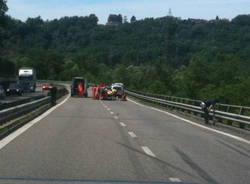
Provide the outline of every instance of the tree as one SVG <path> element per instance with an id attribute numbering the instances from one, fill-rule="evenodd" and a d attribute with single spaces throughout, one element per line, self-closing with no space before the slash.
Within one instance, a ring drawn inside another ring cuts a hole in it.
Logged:
<path id="1" fill-rule="evenodd" d="M 5 0 L 0 0 L 0 16 L 3 16 L 8 10 L 7 3 L 6 5 L 7 1 Z"/>
<path id="2" fill-rule="evenodd" d="M 11 77 L 15 75 L 15 65 L 14 63 L 9 61 L 10 60 L 3 59 L 5 58 L 0 57 L 0 71 L 1 77 L 9 77 L 9 76 Z"/>
<path id="3" fill-rule="evenodd" d="M 247 97 L 249 85 L 250 65 L 250 15 L 241 15 L 234 18 L 231 22 L 222 20 L 209 22 L 205 20 L 197 19 L 181 20 L 172 16 L 168 16 L 160 18 L 146 18 L 133 24 L 122 24 L 122 18 L 121 14 L 110 15 L 108 20 L 113 26 L 107 26 L 97 25 L 98 18 L 92 14 L 88 16 L 76 16 L 44 21 L 41 17 L 30 18 L 23 22 L 6 15 L 2 16 L 4 21 L 0 21 L 0 41 L 3 45 L 0 49 L 0 74 L 11 75 L 20 67 L 29 66 L 37 69 L 38 78 L 43 79 L 70 80 L 72 76 L 83 76 L 94 82 L 110 82 L 118 80 L 126 83 L 126 87 L 150 92 L 192 98 L 218 97 L 225 103 L 249 104 L 249 100 L 244 100 L 241 96 Z M 136 21 L 135 15 L 130 19 L 131 23 Z M 6 8 L 0 10 L 7 12 Z M 1 0 L 0 2 L 5 3 L 6 1 Z"/>
<path id="4" fill-rule="evenodd" d="M 8 1 L 4 0 L 0 0 L 0 48 L 1 48 L 3 44 L 2 42 L 4 33 L 4 29 L 3 29 L 6 24 L 5 17 L 5 13 L 7 12 L 8 8 L 6 2 Z"/>
<path id="5" fill-rule="evenodd" d="M 126 23 L 128 23 L 127 16 L 124 16 L 123 22 Z"/>
<path id="6" fill-rule="evenodd" d="M 136 22 L 136 17 L 134 16 L 132 16 L 130 20 L 130 23 L 132 23 Z"/>
<path id="7" fill-rule="evenodd" d="M 117 15 L 113 14 L 110 14 L 108 18 L 108 23 L 106 24 L 115 25 L 122 24 L 122 19 L 123 21 L 122 16 L 121 14 Z"/>
<path id="8" fill-rule="evenodd" d="M 241 26 L 246 26 L 246 25 L 250 26 L 250 15 L 238 15 L 238 16 L 232 19 L 232 23 L 234 23 Z"/>
<path id="9" fill-rule="evenodd" d="M 198 54 L 194 56 L 193 57 L 190 63 L 190 64 L 185 71 L 184 80 L 184 88 L 188 98 L 197 99 L 199 96 L 200 90 L 208 84 L 209 84 L 209 77 L 210 71 L 208 65 L 208 64 L 204 58 L 200 55 Z"/>
<path id="10" fill-rule="evenodd" d="M 90 14 L 89 17 L 89 23 L 95 26 L 97 25 L 98 21 L 99 21 L 97 16 L 94 14 Z"/>

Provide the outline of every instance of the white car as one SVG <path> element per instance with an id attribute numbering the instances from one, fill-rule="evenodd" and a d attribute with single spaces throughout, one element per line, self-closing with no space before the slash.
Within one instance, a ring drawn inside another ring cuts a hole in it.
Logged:
<path id="1" fill-rule="evenodd" d="M 111 86 L 112 90 L 114 86 L 115 87 L 119 87 L 117 86 L 124 88 L 124 84 L 122 83 L 113 83 Z"/>

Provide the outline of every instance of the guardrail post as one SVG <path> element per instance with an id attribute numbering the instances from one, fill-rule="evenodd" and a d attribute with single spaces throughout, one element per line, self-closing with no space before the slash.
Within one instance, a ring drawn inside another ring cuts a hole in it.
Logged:
<path id="1" fill-rule="evenodd" d="M 239 126 L 241 129 L 245 129 L 245 124 L 244 123 L 240 123 Z M 244 110 L 242 106 L 240 108 L 239 115 L 242 115 L 243 114 L 243 110 Z"/>
<path id="2" fill-rule="evenodd" d="M 240 123 L 239 126 L 241 129 L 245 129 L 245 124 L 244 123 Z"/>
<path id="3" fill-rule="evenodd" d="M 239 115 L 242 115 L 243 113 L 243 107 L 241 106 L 240 108 Z"/>
<path id="4" fill-rule="evenodd" d="M 233 126 L 232 125 L 233 122 L 231 120 L 227 120 L 227 125 Z"/>

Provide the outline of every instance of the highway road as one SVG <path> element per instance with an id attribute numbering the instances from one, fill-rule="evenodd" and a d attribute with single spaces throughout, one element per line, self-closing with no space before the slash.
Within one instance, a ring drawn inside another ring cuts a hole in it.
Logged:
<path id="1" fill-rule="evenodd" d="M 90 98 L 69 98 L 66 102 L 18 136 L 13 134 L 0 141 L 0 183 L 34 183 L 38 184 L 43 183 L 138 183 L 142 181 L 150 183 L 185 183 L 216 184 L 250 184 L 250 145 L 230 137 L 191 124 L 164 113 L 138 105 L 130 101 L 95 101 Z M 7 145 L 8 139 L 13 139 Z"/>

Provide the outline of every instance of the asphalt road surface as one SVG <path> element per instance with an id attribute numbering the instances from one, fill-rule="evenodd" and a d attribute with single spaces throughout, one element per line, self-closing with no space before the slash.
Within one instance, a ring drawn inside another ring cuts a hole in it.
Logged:
<path id="1" fill-rule="evenodd" d="M 137 105 L 129 101 L 95 101 L 90 98 L 70 98 L 66 102 L 12 141 L 0 150 L 0 183 L 70 183 L 137 183 L 141 182 L 156 183 L 172 182 L 177 183 L 224 184 L 250 184 L 250 145 L 220 134 L 192 125 L 163 113 Z"/>

